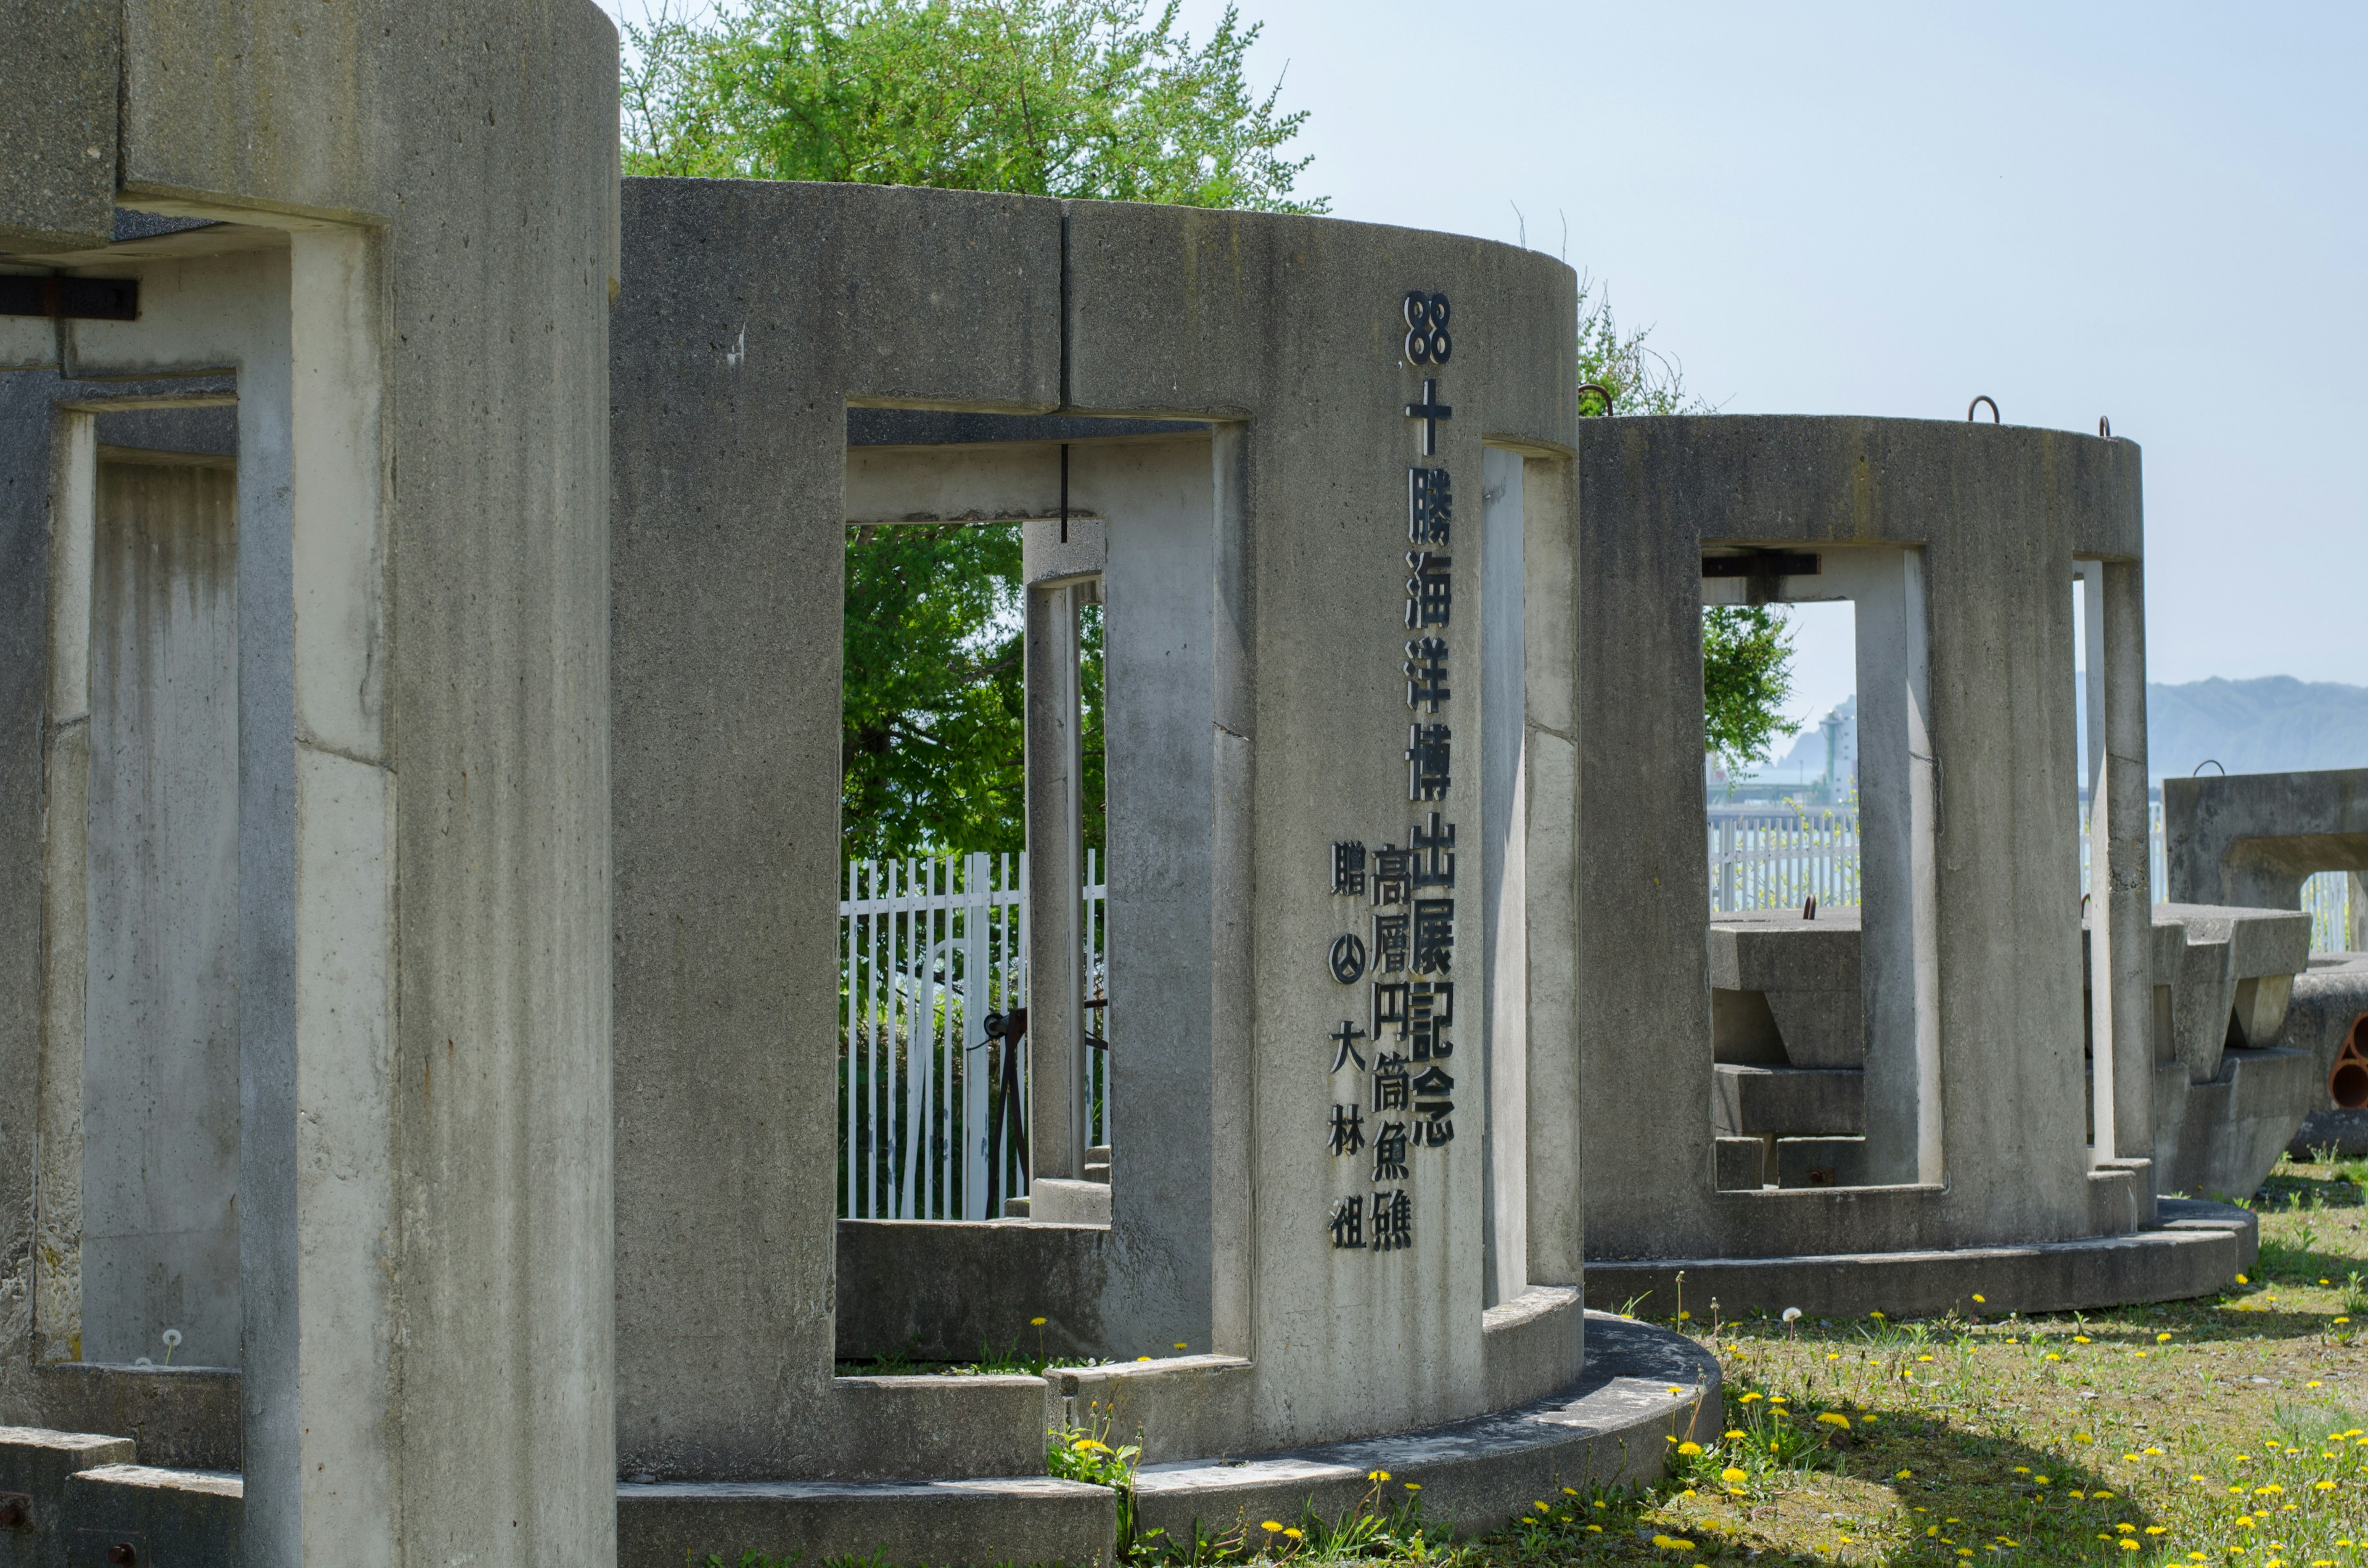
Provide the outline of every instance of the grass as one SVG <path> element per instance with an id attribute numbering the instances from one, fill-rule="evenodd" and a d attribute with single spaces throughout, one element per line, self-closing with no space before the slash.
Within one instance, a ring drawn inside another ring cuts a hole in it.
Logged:
<path id="1" fill-rule="evenodd" d="M 1585 1494 L 1558 1488 L 1522 1523 L 1483 1540 L 1441 1548 L 1434 1527 L 1417 1546 L 1403 1528 L 1337 1548 L 1326 1530 L 1243 1544 L 1283 1560 L 1450 1562 L 1459 1568 L 1532 1568 L 1538 1564 L 1712 1562 L 1776 1564 L 2135 1564 L 2139 1568 L 2368 1566 L 2368 1165 L 2282 1165 L 2254 1202 L 2262 1218 L 2261 1258 L 2247 1278 L 2213 1300 L 2034 1319 L 1803 1321 L 1791 1335 L 1773 1319 L 1676 1324 L 1719 1356 L 1725 1373 L 1725 1437 L 1695 1453 L 1672 1452 L 1669 1477 L 1640 1493 Z"/>

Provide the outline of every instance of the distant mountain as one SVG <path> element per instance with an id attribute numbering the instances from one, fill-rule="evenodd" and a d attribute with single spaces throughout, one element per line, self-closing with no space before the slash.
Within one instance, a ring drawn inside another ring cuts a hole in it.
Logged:
<path id="1" fill-rule="evenodd" d="M 2368 687 L 2333 683 L 2308 683 L 2285 676 L 2237 681 L 2217 678 L 2179 685 L 2149 684 L 2147 694 L 2149 765 L 2154 778 L 2188 776 L 2207 758 L 2217 760 L 2230 774 L 2368 767 Z"/>
<path id="2" fill-rule="evenodd" d="M 2148 684 L 2149 764 L 2152 779 L 2190 775 L 2207 759 L 2215 759 L 2230 773 L 2368 767 L 2368 687 L 2274 676 L 2237 681 L 2216 678 L 2178 685 Z M 1827 741 L 1825 732 L 1814 722 L 1805 725 L 1783 755 L 1748 777 L 1755 781 L 1800 785 L 1817 782 L 1826 766 Z M 1836 738 L 1838 772 L 1846 778 L 1857 763 L 1854 697 L 1832 710 L 1840 723 Z M 2085 756 L 2085 711 L 2078 712 L 2078 745 Z M 2086 685 L 2077 687 L 2076 710 L 2085 710 Z"/>

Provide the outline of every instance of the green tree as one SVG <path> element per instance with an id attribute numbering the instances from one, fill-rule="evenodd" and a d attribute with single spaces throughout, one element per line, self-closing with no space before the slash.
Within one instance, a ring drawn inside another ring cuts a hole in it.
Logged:
<path id="1" fill-rule="evenodd" d="M 1244 80 L 1244 55 L 1261 31 L 1229 6 L 1201 46 L 1178 28 L 1178 0 L 1170 0 L 1149 20 L 1147 0 L 757 0 L 706 25 L 665 16 L 645 28 L 629 26 L 623 98 L 626 173 L 874 183 L 1315 213 L 1326 205 L 1291 195 L 1308 160 L 1283 154 L 1306 116 L 1278 111 L 1280 83 L 1260 97 Z"/>
<path id="2" fill-rule="evenodd" d="M 1792 630 L 1781 610 L 1772 607 L 1705 607 L 1702 622 L 1706 752 L 1717 756 L 1731 772 L 1769 760 L 1775 739 L 1797 733 L 1802 725 L 1782 714 L 1791 689 Z M 1610 415 L 1692 415 L 1714 413 L 1716 408 L 1688 391 L 1679 364 L 1649 346 L 1650 327 L 1623 331 L 1617 322 L 1607 292 L 1588 278 L 1580 282 L 1577 371 L 1580 384 L 1594 383 L 1611 393 L 1610 407 L 1593 392 L 1582 394 L 1582 414 L 1593 416 Z"/>

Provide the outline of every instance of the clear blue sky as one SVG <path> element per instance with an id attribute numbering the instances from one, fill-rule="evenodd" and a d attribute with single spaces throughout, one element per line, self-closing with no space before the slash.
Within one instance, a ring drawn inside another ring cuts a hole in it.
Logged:
<path id="1" fill-rule="evenodd" d="M 2100 413 L 2145 449 L 2150 674 L 2162 682 L 2276 674 L 2368 684 L 2368 6 L 1569 5 L 1514 0 L 1250 0 L 1242 10 L 1267 24 L 1251 62 L 1260 83 L 1284 74 L 1284 106 L 1307 108 L 1305 192 L 1329 196 L 1335 215 L 1516 239 L 1518 202 L 1531 247 L 1562 254 L 1682 365 L 1690 387 L 1727 410 L 1960 418 L 1974 393 L 1994 395 L 2009 422 L 2093 431 Z M 1834 657 L 1804 646 L 1803 707 L 1830 705 Z M 1223 9 L 1217 0 L 1184 0 L 1196 38 Z"/>

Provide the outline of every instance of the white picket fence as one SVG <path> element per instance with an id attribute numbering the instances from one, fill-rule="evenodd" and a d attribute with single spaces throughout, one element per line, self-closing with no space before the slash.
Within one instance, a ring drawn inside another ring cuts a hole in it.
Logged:
<path id="1" fill-rule="evenodd" d="M 1004 1044 L 986 1036 L 986 1017 L 1027 1006 L 1027 856 L 974 854 L 848 863 L 842 926 L 839 1214 L 844 1217 L 957 1220 L 988 1219 L 988 1198 L 1025 1194 L 1025 1174 L 1011 1139 L 1002 1140 L 1000 1172 L 989 1182 L 989 1121 Z M 1084 889 L 1087 995 L 1106 998 L 1106 888 L 1098 852 L 1088 850 Z M 1088 1142 L 1106 1143 L 1105 1051 L 1088 1051 Z M 1020 1128 L 1027 1124 L 1026 1051 L 1016 1065 Z M 1109 1009 L 1088 1013 L 1088 1031 L 1108 1039 Z"/>
<path id="2" fill-rule="evenodd" d="M 1856 806 L 1834 807 L 1803 807 L 1761 812 L 1718 812 L 1707 822 L 1713 910 L 1718 912 L 1797 907 L 1813 893 L 1821 904 L 1854 904 L 1860 902 L 1860 842 Z M 2351 931 L 2347 881 L 2344 873 L 2322 873 L 2305 882 L 2302 907 L 2312 915 L 2312 952 L 2355 951 L 2368 934 Z M 2149 869 L 2154 899 L 2166 898 L 2167 868 L 2161 804 L 2150 802 Z M 2079 846 L 2082 889 L 2089 888 L 2089 845 L 2084 812 Z"/>

